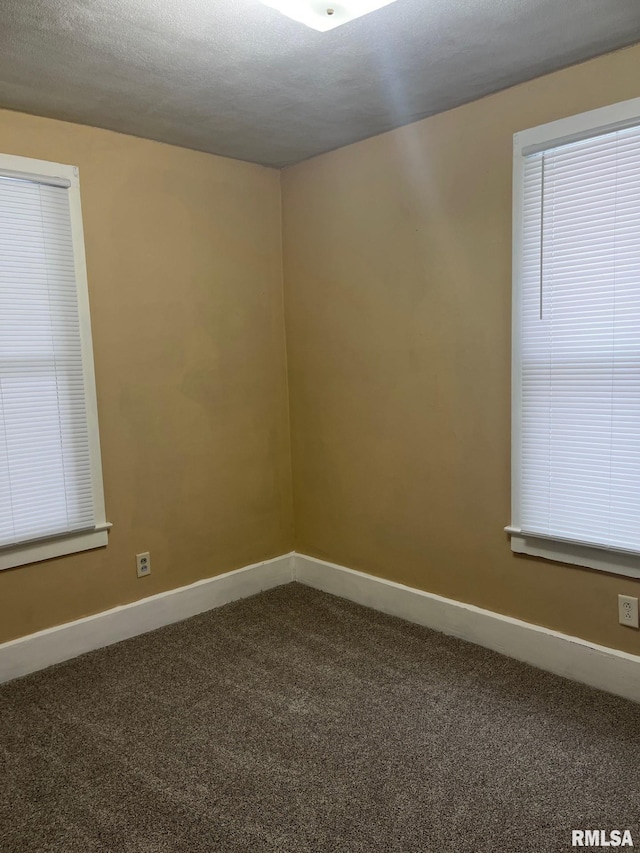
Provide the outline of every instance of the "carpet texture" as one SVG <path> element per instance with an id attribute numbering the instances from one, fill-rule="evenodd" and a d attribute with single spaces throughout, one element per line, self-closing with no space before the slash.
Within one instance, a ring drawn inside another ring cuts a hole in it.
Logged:
<path id="1" fill-rule="evenodd" d="M 495 654 L 293 583 L 0 687 L 0 850 L 12 853 L 152 853 L 355 852 L 363 851 L 554 853 L 571 850 L 572 828 L 631 829 L 636 847 L 640 844 L 640 706 L 570 682 Z"/>

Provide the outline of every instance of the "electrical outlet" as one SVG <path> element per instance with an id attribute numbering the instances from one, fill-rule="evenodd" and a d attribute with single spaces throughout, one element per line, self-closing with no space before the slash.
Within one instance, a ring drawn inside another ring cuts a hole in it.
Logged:
<path id="1" fill-rule="evenodd" d="M 624 595 L 618 595 L 619 622 L 623 625 L 635 628 L 639 628 L 638 598 Z"/>
<path id="2" fill-rule="evenodd" d="M 139 578 L 149 575 L 151 571 L 150 555 L 149 551 L 136 555 L 136 563 L 137 575 Z M 636 614 L 637 612 L 637 599 L 636 601 Z"/>

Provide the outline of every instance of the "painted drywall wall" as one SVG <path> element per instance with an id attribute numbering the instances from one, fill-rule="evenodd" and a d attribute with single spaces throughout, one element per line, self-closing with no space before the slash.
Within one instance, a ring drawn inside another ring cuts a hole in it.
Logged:
<path id="1" fill-rule="evenodd" d="M 626 579 L 512 554 L 503 527 L 510 522 L 510 367 L 512 134 L 518 130 L 640 95 L 640 46 L 553 74 L 389 133 L 310 160 L 283 172 L 285 303 L 291 405 L 296 549 L 314 556 L 632 652 L 640 653 L 640 633 L 617 625 L 617 593 L 640 594 L 640 584 Z M 392 96 L 402 99 L 400 80 Z"/>
<path id="2" fill-rule="evenodd" d="M 91 128 L 4 111 L 0 113 L 0 152 L 77 165 L 80 172 L 107 515 L 113 526 L 107 548 L 0 572 L 0 642 L 289 551 L 292 543 L 289 436 L 282 301 L 280 175 L 274 170 Z M 149 550 L 153 574 L 141 580 L 136 578 L 134 554 Z"/>

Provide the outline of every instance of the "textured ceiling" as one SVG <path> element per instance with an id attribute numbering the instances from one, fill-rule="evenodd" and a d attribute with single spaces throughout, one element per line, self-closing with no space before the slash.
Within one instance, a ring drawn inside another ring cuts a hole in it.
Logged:
<path id="1" fill-rule="evenodd" d="M 398 0 L 385 8 L 324 34 L 285 18 L 256 0 L 0 0 L 0 106 L 102 127 L 273 166 L 283 166 L 452 107 L 516 83 L 640 40 L 640 0 Z"/>

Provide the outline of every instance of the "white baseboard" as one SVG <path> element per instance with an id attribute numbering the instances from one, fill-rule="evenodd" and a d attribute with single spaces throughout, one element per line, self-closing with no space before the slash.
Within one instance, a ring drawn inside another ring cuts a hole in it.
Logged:
<path id="1" fill-rule="evenodd" d="M 39 670 L 82 654 L 185 619 L 228 603 L 295 580 L 301 583 L 389 614 L 471 642 L 568 678 L 640 702 L 640 657 L 598 645 L 533 624 L 307 556 L 291 553 L 144 599 L 11 641 L 0 645 L 0 683 Z"/>
<path id="2" fill-rule="evenodd" d="M 91 651 L 153 630 L 291 581 L 293 554 L 288 554 L 155 595 L 87 617 L 26 636 L 0 645 L 0 683 L 16 678 Z"/>
<path id="3" fill-rule="evenodd" d="M 293 556 L 294 577 L 298 582 L 490 649 L 548 671 L 640 703 L 640 657 L 593 643 L 471 605 L 432 594 L 314 558 L 297 554 Z"/>

